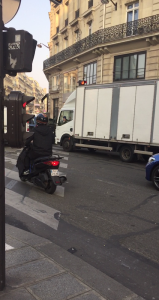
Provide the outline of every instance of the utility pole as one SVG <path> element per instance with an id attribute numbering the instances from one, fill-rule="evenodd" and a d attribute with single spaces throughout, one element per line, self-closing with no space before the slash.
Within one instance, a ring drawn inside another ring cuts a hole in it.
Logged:
<path id="1" fill-rule="evenodd" d="M 0 291 L 4 289 L 5 283 L 5 185 L 4 180 L 5 176 L 4 171 L 5 173 L 4 164 L 4 92 L 3 81 L 4 77 L 3 56 L 3 30 L 2 9 L 2 0 L 0 0 Z"/>

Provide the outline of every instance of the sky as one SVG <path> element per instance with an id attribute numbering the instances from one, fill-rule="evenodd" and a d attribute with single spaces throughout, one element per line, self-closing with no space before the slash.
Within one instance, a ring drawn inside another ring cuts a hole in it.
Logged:
<path id="1" fill-rule="evenodd" d="M 6 24 L 6 27 L 12 27 L 18 30 L 24 30 L 29 32 L 38 43 L 42 43 L 48 46 L 47 42 L 48 43 L 50 39 L 50 24 L 48 12 L 50 11 L 50 0 L 21 0 L 21 4 L 19 9 L 16 15 L 10 22 Z M 43 46 L 42 48 L 36 47 L 36 50 L 34 58 L 32 72 L 25 73 L 30 77 L 33 77 L 39 83 L 42 88 L 48 88 L 48 82 L 43 72 L 43 61 L 49 57 L 49 49 Z"/>

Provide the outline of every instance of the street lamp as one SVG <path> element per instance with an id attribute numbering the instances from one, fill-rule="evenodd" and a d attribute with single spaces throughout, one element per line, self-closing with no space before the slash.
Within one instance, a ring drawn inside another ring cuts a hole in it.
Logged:
<path id="1" fill-rule="evenodd" d="M 117 10 L 117 3 L 113 3 L 115 2 L 112 0 L 105 0 L 101 0 L 101 3 L 104 4 L 108 4 L 109 2 L 110 1 L 111 1 L 114 6 L 115 6 L 115 10 Z"/>
<path id="2" fill-rule="evenodd" d="M 49 47 L 42 43 L 37 44 L 37 47 L 42 48 L 42 45 L 49 49 Z"/>

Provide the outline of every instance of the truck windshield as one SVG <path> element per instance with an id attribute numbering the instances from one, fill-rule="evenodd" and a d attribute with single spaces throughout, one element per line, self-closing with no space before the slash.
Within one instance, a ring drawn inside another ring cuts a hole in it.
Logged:
<path id="1" fill-rule="evenodd" d="M 58 123 L 59 126 L 63 125 L 73 120 L 73 110 L 64 110 L 66 111 L 61 111 L 61 112 Z"/>

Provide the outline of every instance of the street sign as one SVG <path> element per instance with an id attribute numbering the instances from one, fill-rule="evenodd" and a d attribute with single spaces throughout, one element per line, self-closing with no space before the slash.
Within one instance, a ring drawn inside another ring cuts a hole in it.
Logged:
<path id="1" fill-rule="evenodd" d="M 21 0 L 2 0 L 2 17 L 4 24 L 5 24 L 12 20 L 18 11 L 21 3 Z"/>

